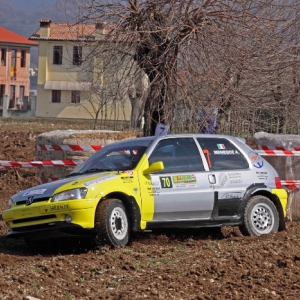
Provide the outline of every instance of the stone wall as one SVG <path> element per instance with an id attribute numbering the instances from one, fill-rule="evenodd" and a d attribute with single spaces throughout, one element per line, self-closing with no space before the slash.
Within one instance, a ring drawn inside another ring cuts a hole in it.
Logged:
<path id="1" fill-rule="evenodd" d="M 103 146 L 122 140 L 136 137 L 135 132 L 131 131 L 126 132 L 103 130 L 69 130 L 63 131 L 57 130 L 59 131 L 53 131 L 41 134 L 37 136 L 36 141 L 37 148 L 43 149 L 46 144 L 46 146 L 65 145 L 77 145 L 81 146 L 98 145 Z M 96 152 L 92 149 L 87 151 L 64 151 L 42 150 L 37 150 L 37 154 L 36 156 L 38 161 L 53 160 L 67 160 L 78 161 L 85 160 Z M 55 180 L 64 177 L 72 171 L 75 167 L 43 167 L 37 169 L 39 183 L 43 183 Z"/>
<path id="2" fill-rule="evenodd" d="M 281 180 L 289 180 L 300 181 L 300 156 L 263 156 L 278 172 Z M 253 140 L 256 145 L 272 147 L 281 147 L 285 149 L 300 148 L 300 135 L 294 135 L 272 134 L 263 132 L 259 132 L 254 135 Z M 289 220 L 296 221 L 300 221 L 300 193 L 299 189 L 289 189 L 288 186 L 284 186 L 288 192 L 289 195 L 287 215 Z"/>

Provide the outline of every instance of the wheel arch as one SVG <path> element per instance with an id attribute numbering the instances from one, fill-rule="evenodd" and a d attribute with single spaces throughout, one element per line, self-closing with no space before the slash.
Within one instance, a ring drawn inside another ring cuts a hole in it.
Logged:
<path id="1" fill-rule="evenodd" d="M 141 216 L 140 209 L 135 198 L 131 196 L 129 196 L 121 192 L 114 192 L 107 194 L 105 197 L 101 198 L 98 204 L 99 206 L 100 202 L 107 200 L 105 199 L 111 199 L 113 198 L 121 200 L 125 208 L 128 213 L 128 217 L 130 222 L 130 227 L 132 231 L 141 231 L 140 223 L 141 219 Z"/>
<path id="2" fill-rule="evenodd" d="M 254 196 L 260 196 L 258 195 L 264 196 L 271 200 L 275 206 L 278 212 L 279 218 L 279 226 L 278 231 L 282 231 L 286 229 L 284 214 L 279 198 L 275 195 L 270 192 L 264 184 L 253 184 L 248 188 L 246 193 L 245 194 L 243 204 L 241 208 L 242 219 L 243 217 L 244 219 L 244 209 L 249 199 Z"/>

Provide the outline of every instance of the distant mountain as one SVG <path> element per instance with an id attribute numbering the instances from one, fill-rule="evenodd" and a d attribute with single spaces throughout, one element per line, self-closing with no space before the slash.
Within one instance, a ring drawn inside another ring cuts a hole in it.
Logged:
<path id="1" fill-rule="evenodd" d="M 65 16 L 66 15 L 64 9 L 61 4 L 61 0 L 0 0 L 0 26 L 19 34 L 28 38 L 39 29 L 39 19 L 50 19 L 53 21 L 59 21 L 64 22 L 66 21 Z M 31 67 L 37 67 L 37 58 L 38 54 L 37 47 L 33 47 L 31 50 Z"/>
<path id="2" fill-rule="evenodd" d="M 59 5 L 59 1 L 55 0 L 32 0 L 28 1 L 16 0 L 0 0 L 0 26 L 1 26 L 9 30 L 13 31 L 26 37 L 30 37 L 39 27 L 39 20 L 45 18 L 50 19 L 54 21 L 62 21 L 64 15 L 63 8 Z M 34 3 L 38 3 L 41 5 L 37 5 L 32 9 L 30 9 Z M 44 6 L 46 2 L 48 5 Z"/>
<path id="3" fill-rule="evenodd" d="M 46 8 L 54 4 L 55 4 L 56 0 L 14 0 L 4 0 L 4 2 L 5 2 L 13 7 L 18 8 L 22 10 L 29 11 L 33 11 L 42 8 Z"/>

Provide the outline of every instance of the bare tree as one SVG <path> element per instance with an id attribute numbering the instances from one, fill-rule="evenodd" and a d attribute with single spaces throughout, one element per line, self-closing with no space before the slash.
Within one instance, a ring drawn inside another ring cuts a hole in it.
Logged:
<path id="1" fill-rule="evenodd" d="M 72 5 L 76 10 L 77 22 L 106 22 L 115 25 L 108 36 L 106 42 L 110 42 L 110 48 L 119 51 L 119 56 L 130 56 L 147 76 L 149 81 L 148 93 L 144 103 L 145 135 L 154 135 L 156 123 L 179 124 L 175 108 L 179 107 L 189 119 L 200 107 L 209 106 L 218 110 L 218 132 L 224 132 L 224 128 L 229 120 L 236 120 L 234 116 L 245 117 L 244 111 L 247 111 L 247 120 L 251 123 L 258 110 L 265 110 L 273 111 L 273 117 L 277 120 L 278 126 L 277 131 L 285 132 L 287 116 L 286 109 L 290 103 L 295 103 L 298 98 L 299 74 L 295 66 L 299 59 L 296 49 L 299 45 L 299 14 L 300 2 L 288 0 L 252 0 L 248 1 L 230 0 L 131 0 L 124 1 L 110 0 L 67 0 L 68 6 Z M 293 93 L 285 94 L 293 86 Z M 254 124 L 251 128 L 255 131 L 258 127 Z M 279 97 L 278 88 L 283 91 Z"/>

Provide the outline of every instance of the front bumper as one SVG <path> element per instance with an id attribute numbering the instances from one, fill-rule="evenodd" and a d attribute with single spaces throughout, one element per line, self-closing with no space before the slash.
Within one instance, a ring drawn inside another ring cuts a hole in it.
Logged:
<path id="1" fill-rule="evenodd" d="M 40 228 L 38 227 L 46 228 L 50 227 L 51 229 L 52 224 L 66 224 L 69 226 L 78 226 L 85 229 L 94 229 L 94 223 L 95 211 L 97 204 L 97 202 L 93 200 L 74 200 L 70 201 L 66 201 L 57 203 L 40 203 L 29 205 L 31 206 L 25 205 L 15 206 L 10 209 L 3 211 L 2 216 L 9 230 L 15 232 L 20 232 L 24 230 L 24 228 Z M 71 222 L 66 222 L 67 217 L 71 219 Z"/>
<path id="2" fill-rule="evenodd" d="M 8 237 L 17 238 L 23 237 L 32 240 L 47 240 L 51 238 L 75 237 L 88 237 L 94 235 L 94 231 L 85 229 L 80 226 L 76 224 L 69 223 L 63 222 L 56 222 L 58 223 L 53 223 L 41 225 L 36 225 L 23 227 L 9 230 L 7 234 Z"/>

